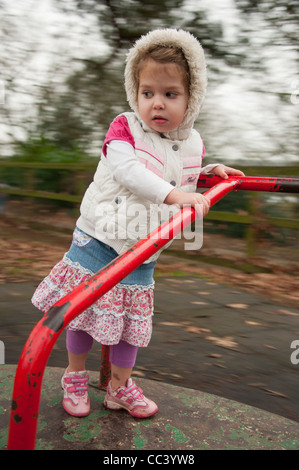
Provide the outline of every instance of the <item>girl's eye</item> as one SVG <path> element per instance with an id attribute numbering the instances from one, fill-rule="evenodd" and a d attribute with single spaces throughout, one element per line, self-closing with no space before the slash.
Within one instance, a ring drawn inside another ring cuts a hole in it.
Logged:
<path id="1" fill-rule="evenodd" d="M 171 98 L 175 98 L 177 95 L 177 93 L 173 92 L 167 92 L 166 95 L 166 97 Z"/>
<path id="2" fill-rule="evenodd" d="M 153 96 L 152 92 L 146 91 L 143 93 L 146 98 L 151 98 Z"/>

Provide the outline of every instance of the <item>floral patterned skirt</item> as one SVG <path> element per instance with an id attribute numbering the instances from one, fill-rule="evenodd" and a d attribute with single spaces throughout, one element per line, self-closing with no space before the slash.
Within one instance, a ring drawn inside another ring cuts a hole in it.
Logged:
<path id="1" fill-rule="evenodd" d="M 152 325 L 154 289 L 153 273 L 155 262 L 151 262 L 140 266 L 113 288 L 105 294 L 86 310 L 70 322 L 67 328 L 75 331 L 82 330 L 91 335 L 96 341 L 106 345 L 118 344 L 121 339 L 135 346 L 146 347 L 150 341 L 152 330 Z M 56 264 L 49 274 L 38 286 L 32 298 L 32 303 L 43 312 L 47 312 L 55 303 L 70 292 L 82 282 L 86 281 L 95 273 L 114 259 L 118 255 L 111 247 L 93 238 L 76 228 L 73 235 L 73 241 L 69 251 L 64 255 L 63 259 Z"/>

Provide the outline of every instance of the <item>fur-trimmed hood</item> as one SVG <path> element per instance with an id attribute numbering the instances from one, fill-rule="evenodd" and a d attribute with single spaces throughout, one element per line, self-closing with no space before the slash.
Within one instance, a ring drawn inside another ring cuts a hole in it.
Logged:
<path id="1" fill-rule="evenodd" d="M 158 29 L 150 32 L 139 39 L 129 51 L 127 55 L 125 73 L 125 88 L 129 104 L 132 110 L 140 117 L 138 112 L 137 99 L 138 84 L 136 82 L 134 71 L 139 57 L 149 50 L 156 46 L 168 46 L 177 47 L 181 49 L 188 63 L 190 72 L 190 87 L 189 91 L 190 95 L 188 105 L 183 123 L 176 129 L 168 133 L 167 137 L 177 140 L 185 139 L 189 136 L 195 120 L 198 115 L 206 93 L 207 79 L 205 58 L 203 50 L 197 39 L 191 34 L 183 30 L 169 29 Z"/>

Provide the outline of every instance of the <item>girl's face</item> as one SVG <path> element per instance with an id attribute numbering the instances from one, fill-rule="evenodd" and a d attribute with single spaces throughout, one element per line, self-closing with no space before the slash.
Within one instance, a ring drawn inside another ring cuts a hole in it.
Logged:
<path id="1" fill-rule="evenodd" d="M 183 72 L 179 66 L 173 63 L 161 64 L 151 59 L 147 59 L 141 69 L 139 75 L 138 102 L 138 110 L 141 118 L 151 129 L 160 133 L 167 132 L 177 128 L 183 121 L 188 104 L 189 94 L 184 82 L 184 77 Z"/>

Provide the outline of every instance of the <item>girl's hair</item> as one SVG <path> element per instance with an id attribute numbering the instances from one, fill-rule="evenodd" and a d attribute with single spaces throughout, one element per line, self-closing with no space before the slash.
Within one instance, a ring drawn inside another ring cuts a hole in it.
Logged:
<path id="1" fill-rule="evenodd" d="M 190 73 L 188 63 L 181 49 L 177 47 L 161 46 L 157 46 L 151 49 L 150 49 L 141 57 L 136 65 L 135 72 L 135 78 L 138 84 L 139 82 L 139 74 L 143 66 L 148 59 L 151 59 L 159 63 L 163 64 L 170 63 L 174 63 L 182 69 L 185 86 L 189 93 L 190 81 Z"/>

